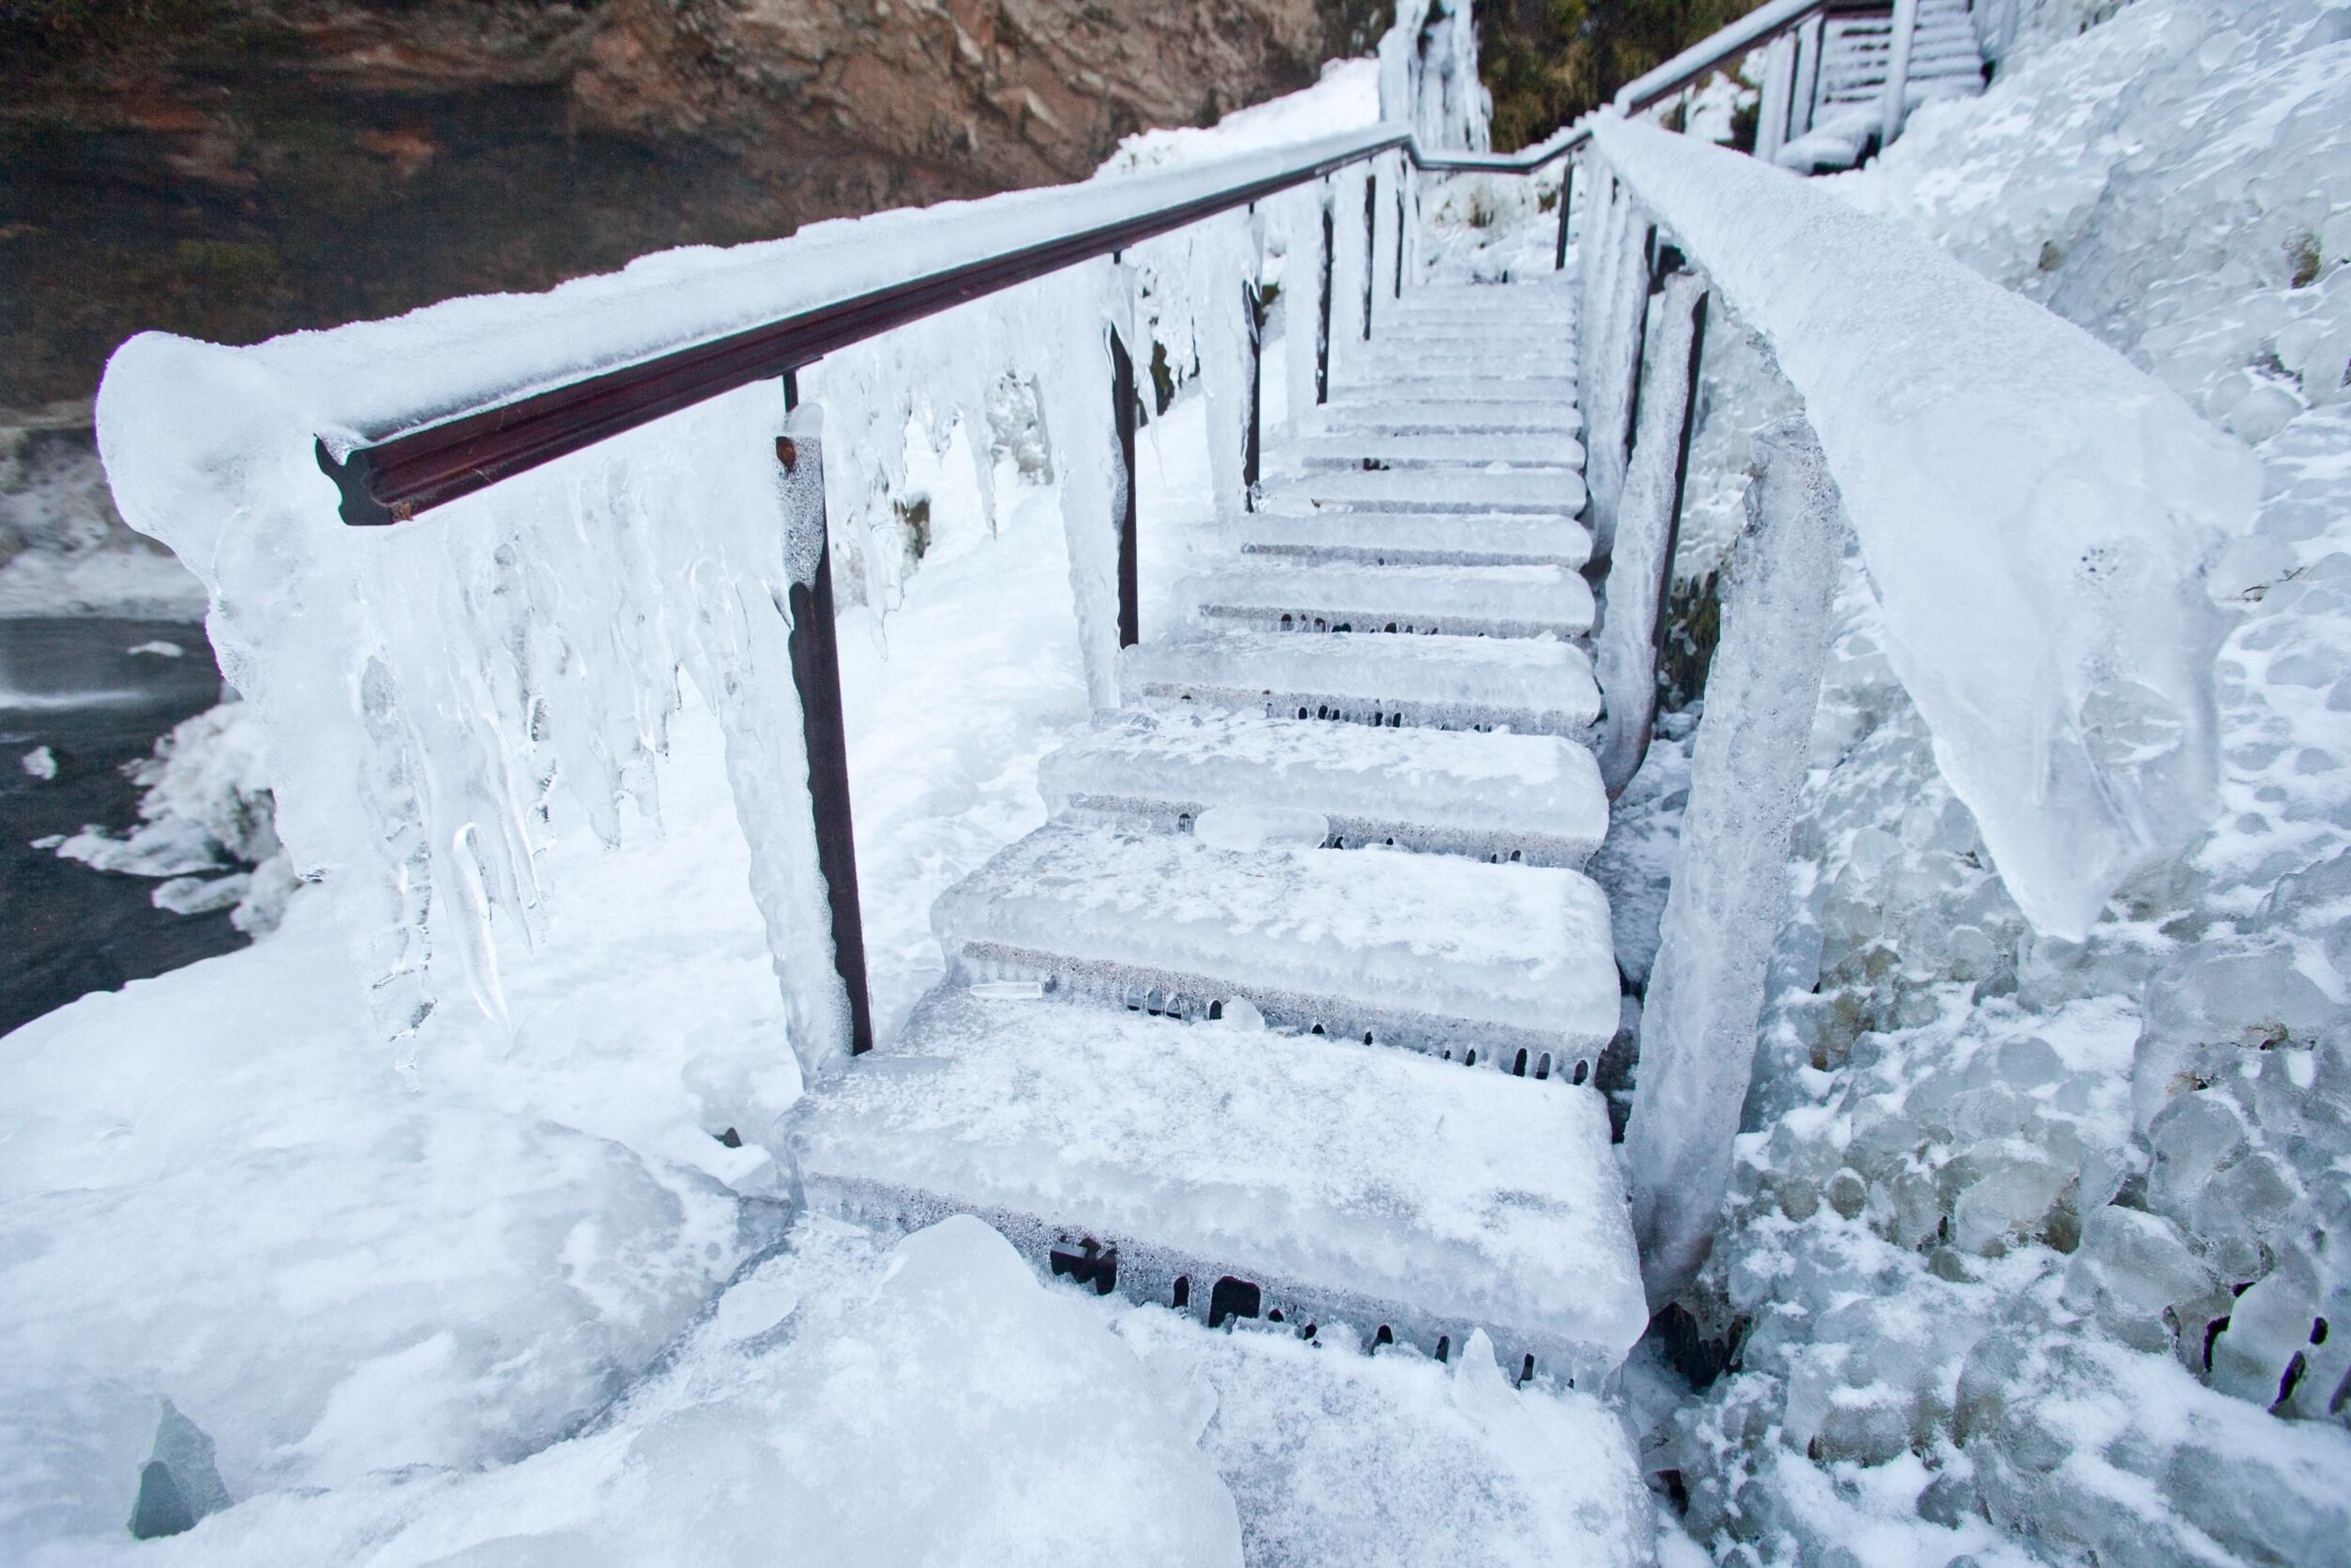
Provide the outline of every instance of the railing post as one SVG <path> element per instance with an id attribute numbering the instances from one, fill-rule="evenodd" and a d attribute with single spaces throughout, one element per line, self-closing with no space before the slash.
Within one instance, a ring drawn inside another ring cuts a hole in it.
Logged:
<path id="1" fill-rule="evenodd" d="M 1656 700 L 1656 669 L 1667 624 L 1667 610 L 1699 392 L 1708 298 L 1703 280 L 1677 269 L 1665 282 L 1656 334 L 1650 346 L 1651 409 L 1640 425 L 1622 492 L 1595 661 L 1607 711 L 1606 728 L 1598 750 L 1603 783 L 1611 800 L 1619 796 L 1641 766 L 1651 738 Z"/>
<path id="2" fill-rule="evenodd" d="M 1761 162 L 1772 163 L 1784 142 L 1789 123 L 1795 69 L 1796 37 L 1784 33 L 1769 46 L 1766 56 L 1766 78 L 1760 100 L 1753 155 Z"/>
<path id="3" fill-rule="evenodd" d="M 1555 256 L 1555 270 L 1564 270 L 1570 240 L 1570 212 L 1572 204 L 1576 160 L 1572 155 L 1564 159 L 1560 193 L 1560 208 Z"/>
<path id="4" fill-rule="evenodd" d="M 1376 246 L 1377 175 L 1375 170 L 1366 173 L 1364 216 L 1365 229 L 1365 270 L 1364 287 L 1363 340 L 1369 342 L 1373 334 L 1373 310 L 1376 277 Z"/>
<path id="5" fill-rule="evenodd" d="M 1329 402 L 1330 358 L 1334 284 L 1333 267 L 1334 229 L 1333 190 L 1326 183 L 1321 206 L 1322 239 L 1320 260 L 1320 289 L 1315 346 L 1315 401 L 1318 407 Z"/>
<path id="6" fill-rule="evenodd" d="M 1887 74 L 1882 93 L 1880 110 L 1880 149 L 1890 145 L 1898 137 L 1907 113 L 1907 89 L 1916 30 L 1918 0 L 1894 0 L 1889 37 Z"/>
<path id="7" fill-rule="evenodd" d="M 1243 455 L 1244 508 L 1249 511 L 1255 511 L 1261 472 L 1261 414 L 1262 345 L 1268 313 L 1260 286 L 1253 279 L 1243 284 L 1249 350 L 1249 369 L 1247 419 Z"/>
<path id="8" fill-rule="evenodd" d="M 789 568 L 788 657 L 800 706 L 819 872 L 825 883 L 837 972 L 848 996 L 852 1055 L 871 1051 L 873 1040 L 856 863 L 825 505 L 820 424 L 810 417 L 787 418 L 787 434 L 776 439 L 777 456 L 784 473 L 788 521 L 787 559 Z M 783 379 L 788 414 L 799 405 L 796 373 Z"/>
<path id="9" fill-rule="evenodd" d="M 1792 98 L 1789 141 L 1810 132 L 1814 117 L 1821 78 L 1821 59 L 1824 43 L 1825 18 L 1816 14 L 1796 29 L 1798 54 Z"/>
<path id="10" fill-rule="evenodd" d="M 1654 1313 L 1678 1294 L 1704 1264 L 1721 1217 L 1756 1041 L 1769 966 L 1788 889 L 1790 834 L 1808 761 L 1845 530 L 1842 502 L 1813 431 L 1793 416 L 1755 435 L 1759 465 L 1745 499 L 1747 519 L 1722 575 L 1721 636 L 1708 674 L 1707 707 L 1694 741 L 1688 797 L 1639 1034 L 1637 1090 L 1622 1151 L 1648 1302 Z"/>
<path id="11" fill-rule="evenodd" d="M 1394 277 L 1394 297 L 1400 301 L 1403 294 L 1406 262 L 1406 238 L 1408 225 L 1407 188 L 1413 179 L 1408 163 L 1400 159 L 1397 185 L 1397 222 L 1395 263 Z"/>
<path id="12" fill-rule="evenodd" d="M 1119 450 L 1120 522 L 1117 556 L 1119 647 L 1132 647 L 1139 643 L 1139 571 L 1137 557 L 1137 429 L 1138 398 L 1134 361 L 1115 326 L 1108 333 L 1113 371 L 1112 416 Z"/>

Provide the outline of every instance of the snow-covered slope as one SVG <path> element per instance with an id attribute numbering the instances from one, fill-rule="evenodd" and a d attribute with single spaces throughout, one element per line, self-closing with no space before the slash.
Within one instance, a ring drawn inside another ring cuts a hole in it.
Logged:
<path id="1" fill-rule="evenodd" d="M 2221 816 L 2200 842 L 2126 885 L 2081 944 L 2035 937 L 1988 868 L 1977 824 L 1938 778 L 1925 727 L 1886 662 L 1889 631 L 1858 567 L 1849 576 L 1816 729 L 1813 778 L 1729 1224 L 1681 1329 L 1734 1365 L 1651 1437 L 1648 1468 L 1678 1470 L 1693 1533 L 1720 1552 L 1774 1562 L 1944 1564 L 1948 1562 L 2343 1563 L 2351 1533 L 2345 1236 L 2351 1233 L 2351 953 L 2340 937 L 2351 881 L 2351 348 L 2340 326 L 2351 286 L 2351 9 L 2291 1 L 2143 0 L 2070 39 L 2032 34 L 1985 98 L 1922 107 L 1886 159 L 1830 186 L 2094 332 L 2256 448 L 2267 478 L 2253 532 L 2214 562 L 2210 581 L 2232 626 L 2218 657 Z M 1770 402 L 1741 350 L 1717 363 L 1720 409 Z M 1735 427 L 1701 434 L 1718 465 L 1744 457 Z"/>

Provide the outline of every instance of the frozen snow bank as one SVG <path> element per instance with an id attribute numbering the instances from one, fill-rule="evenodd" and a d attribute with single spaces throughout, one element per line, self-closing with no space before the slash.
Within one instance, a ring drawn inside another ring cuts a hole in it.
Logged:
<path id="1" fill-rule="evenodd" d="M 66 402 L 27 413 L 0 411 L 0 616 L 111 615 L 128 619 L 195 621 L 203 616 L 204 602 L 202 584 L 164 549 L 127 528 L 114 507 L 95 446 L 92 412 L 86 402 Z"/>
<path id="2" fill-rule="evenodd" d="M 735 1269 L 748 1241 L 735 1197 L 709 1177 L 545 1121 L 505 1114 L 398 1070 L 367 1028 L 358 982 L 317 901 L 299 901 L 275 937 L 176 975 L 84 998 L 0 1040 L 10 1092 L 0 1118 L 0 1556 L 24 1562 L 39 1541 L 120 1534 L 165 1397 L 214 1439 L 228 1493 L 350 1483 L 368 1472 L 409 1466 L 467 1468 L 521 1458 L 597 1410 L 643 1368 Z"/>
<path id="3" fill-rule="evenodd" d="M 1080 1301 L 1041 1286 L 1009 1245 L 980 1221 L 964 1216 L 912 1235 L 885 1254 L 857 1233 L 817 1220 L 797 1226 L 792 1247 L 737 1281 L 653 1377 L 590 1430 L 498 1471 L 380 1474 L 324 1495 L 276 1494 L 214 1516 L 192 1532 L 155 1543 L 65 1542 L 44 1563 L 464 1564 L 589 1568 L 774 1563 L 845 1568 L 1043 1563 L 1071 1554 L 1171 1568 L 1228 1568 L 1242 1562 L 1235 1502 L 1187 1432 L 1155 1396 L 1138 1360 Z"/>
<path id="4" fill-rule="evenodd" d="M 156 743 L 153 755 L 133 768 L 131 778 L 142 789 L 139 824 L 123 837 L 89 826 L 57 846 L 57 852 L 108 873 L 162 879 L 152 894 L 157 906 L 189 915 L 233 906 L 232 921 L 243 931 L 260 932 L 274 928 L 298 883 L 276 835 L 273 800 L 261 754 L 258 728 L 244 703 L 230 701 L 184 721 Z"/>
<path id="5" fill-rule="evenodd" d="M 1927 245 L 1783 172 L 1729 152 L 1612 117 L 1597 126 L 1599 148 L 1647 206 L 1708 267 L 1729 304 L 1772 349 L 1826 448 L 1888 616 L 1889 657 L 1935 732 L 1937 761 L 1977 816 L 2003 879 L 2037 926 L 2078 938 L 2129 872 L 2197 837 L 2217 813 L 2211 659 L 2224 627 L 2201 582 L 2205 564 L 2247 525 L 2260 477 L 2247 453 L 2196 417 L 2179 397 L 2068 323 L 1984 281 Z"/>

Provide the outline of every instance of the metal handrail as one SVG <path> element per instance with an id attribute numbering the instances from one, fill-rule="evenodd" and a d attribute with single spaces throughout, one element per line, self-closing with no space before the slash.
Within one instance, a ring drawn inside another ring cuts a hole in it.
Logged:
<path id="1" fill-rule="evenodd" d="M 322 437 L 317 444 L 318 464 L 339 486 L 342 520 L 356 527 L 396 523 L 743 385 L 780 377 L 838 350 L 943 310 L 1279 193 L 1358 162 L 1401 150 L 1418 171 L 1531 173 L 1587 142 L 1590 126 L 1579 123 L 1516 155 L 1425 153 L 1404 128 L 1376 131 L 1338 146 L 1318 142 L 1296 161 L 1194 196 L 982 257 L 417 426 L 383 433 L 338 456 Z M 1263 166 L 1260 155 L 1231 161 Z"/>
<path id="2" fill-rule="evenodd" d="M 1612 102 L 1620 112 L 1630 115 L 1641 112 L 1708 75 L 1728 61 L 1761 48 L 1814 16 L 1834 7 L 1835 0 L 1773 0 L 1682 52 L 1620 89 Z"/>

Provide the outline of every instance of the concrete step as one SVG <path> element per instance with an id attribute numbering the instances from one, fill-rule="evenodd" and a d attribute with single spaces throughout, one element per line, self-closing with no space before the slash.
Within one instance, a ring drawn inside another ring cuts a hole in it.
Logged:
<path id="1" fill-rule="evenodd" d="M 1578 570 L 1589 557 L 1590 536 L 1583 525 L 1555 517 L 1517 516 L 1493 517 L 1377 512 L 1324 512 L 1293 516 L 1259 513 L 1247 517 L 1238 528 L 1243 554 L 1371 565 L 1552 565 Z"/>
<path id="2" fill-rule="evenodd" d="M 1577 644 L 1549 640 L 1437 636 L 1305 636 L 1295 633 L 1226 631 L 1155 641 L 1123 651 L 1120 676 L 1127 701 L 1155 706 L 1185 703 L 1290 717 L 1460 729 L 1508 727 L 1515 732 L 1582 737 L 1600 714 L 1600 698 L 1587 653 Z"/>
<path id="3" fill-rule="evenodd" d="M 1473 637 L 1578 637 L 1591 631 L 1595 609 L 1591 587 L 1574 569 L 1557 566 L 1361 565 L 1246 558 L 1241 561 L 1187 577 L 1175 590 L 1197 625 L 1240 625 L 1261 631 L 1338 633 L 1433 633 Z"/>
<path id="4" fill-rule="evenodd" d="M 1195 836 L 1060 820 L 1009 847 L 938 900 L 932 917 L 953 977 L 970 982 L 1035 979 L 1061 993 L 1195 1018 L 1246 998 L 1273 1025 L 1514 1071 L 1522 1049 L 1531 1072 L 1545 1052 L 1573 1082 L 1614 1035 L 1619 1019 L 1618 984 L 1605 895 L 1581 872 L 1372 849 L 1220 849 Z"/>
<path id="5" fill-rule="evenodd" d="M 1315 813 L 1327 820 L 1334 847 L 1385 846 L 1538 865 L 1582 865 L 1606 835 L 1608 805 L 1593 756 L 1576 741 L 1554 736 L 1346 725 L 1211 710 L 1122 716 L 1042 759 L 1039 786 L 1056 816 L 1080 812 L 1131 817 L 1164 831 L 1190 831 L 1204 810 L 1278 809 Z"/>

